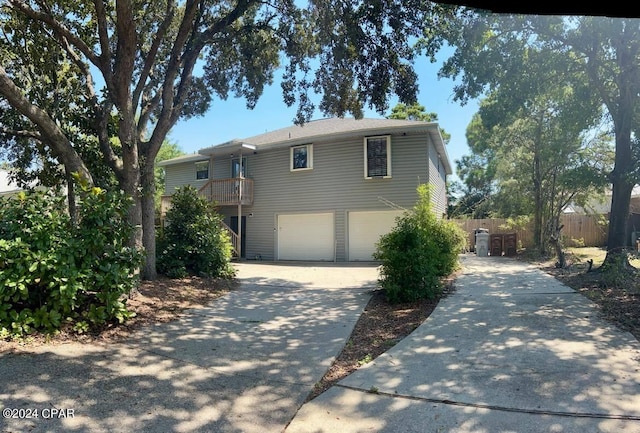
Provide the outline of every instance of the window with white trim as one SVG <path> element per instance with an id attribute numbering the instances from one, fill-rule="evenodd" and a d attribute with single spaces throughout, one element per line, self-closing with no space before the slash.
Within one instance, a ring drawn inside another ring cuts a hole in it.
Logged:
<path id="1" fill-rule="evenodd" d="M 196 169 L 196 179 L 199 180 L 205 180 L 209 178 L 209 161 L 201 161 L 195 163 Z"/>
<path id="2" fill-rule="evenodd" d="M 366 179 L 379 178 L 391 178 L 391 143 L 390 136 L 377 136 L 373 137 L 364 137 L 364 174 Z"/>
<path id="3" fill-rule="evenodd" d="M 294 146 L 290 148 L 290 171 L 296 171 L 309 170 L 313 168 L 313 144 L 306 144 L 304 145 Z"/>

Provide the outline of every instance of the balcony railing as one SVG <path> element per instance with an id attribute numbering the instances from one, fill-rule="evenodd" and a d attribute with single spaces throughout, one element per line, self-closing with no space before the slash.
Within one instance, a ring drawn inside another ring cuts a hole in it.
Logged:
<path id="1" fill-rule="evenodd" d="M 241 205 L 251 205 L 253 202 L 253 180 L 245 178 L 232 178 L 228 179 L 212 179 L 199 190 L 199 194 L 208 200 L 220 206 Z"/>

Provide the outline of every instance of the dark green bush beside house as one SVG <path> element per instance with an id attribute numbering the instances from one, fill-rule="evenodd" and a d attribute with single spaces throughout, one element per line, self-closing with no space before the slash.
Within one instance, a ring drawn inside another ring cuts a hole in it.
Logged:
<path id="1" fill-rule="evenodd" d="M 129 203 L 123 194 L 105 191 L 99 188 L 85 188 L 77 193 L 78 218 L 76 225 L 72 223 L 63 197 L 41 192 L 20 193 L 13 197 L 0 201 L 0 337 L 21 336 L 36 331 L 50 333 L 68 325 L 80 333 L 112 321 L 123 322 L 132 314 L 126 308 L 126 295 L 139 284 L 136 275 L 142 260 L 142 253 L 126 244 L 132 229 L 127 223 L 126 214 Z"/>
<path id="2" fill-rule="evenodd" d="M 380 238 L 374 258 L 381 261 L 380 282 L 388 300 L 393 303 L 408 302 L 423 298 L 436 298 L 442 291 L 442 279 L 455 271 L 458 266 L 458 255 L 465 243 L 465 234 L 456 224 L 444 219 L 438 219 L 432 210 L 429 187 L 423 184 L 418 187 L 418 201 L 414 208 L 400 217 L 392 231 Z"/>
<path id="3" fill-rule="evenodd" d="M 194 187 L 187 185 L 177 190 L 172 196 L 171 207 L 166 215 L 167 225 L 159 235 L 157 245 L 157 266 L 160 273 L 173 278 L 181 278 L 189 275 L 228 278 L 235 276 L 235 271 L 231 264 L 232 252 L 231 241 L 227 232 L 222 228 L 222 218 L 208 201 L 198 195 L 197 191 Z"/>

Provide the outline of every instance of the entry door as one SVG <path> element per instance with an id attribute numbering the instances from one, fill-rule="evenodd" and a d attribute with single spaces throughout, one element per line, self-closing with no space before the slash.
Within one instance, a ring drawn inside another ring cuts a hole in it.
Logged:
<path id="1" fill-rule="evenodd" d="M 235 158 L 231 160 L 231 176 L 232 178 L 236 178 L 240 177 L 242 178 L 246 177 L 246 171 L 247 161 L 246 157 L 242 157 L 242 166 L 240 166 L 240 158 Z"/>
<path id="2" fill-rule="evenodd" d="M 241 249 L 241 257 L 246 259 L 246 216 L 242 216 L 242 232 L 240 241 Z M 238 216 L 231 216 L 230 223 L 229 227 L 236 233 L 238 233 Z"/>

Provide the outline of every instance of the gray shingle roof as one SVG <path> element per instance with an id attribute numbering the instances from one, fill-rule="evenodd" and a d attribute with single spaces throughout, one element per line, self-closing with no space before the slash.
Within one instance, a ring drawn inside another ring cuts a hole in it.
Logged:
<path id="1" fill-rule="evenodd" d="M 405 120 L 364 118 L 366 119 L 342 118 L 330 118 L 311 121 L 301 126 L 295 125 L 246 138 L 233 140 L 227 143 L 199 150 L 202 153 L 208 154 L 215 149 L 227 147 L 240 143 L 247 143 L 262 147 L 285 143 L 289 145 L 295 142 L 307 141 L 313 138 L 328 136 L 360 134 L 386 129 L 393 130 L 399 128 L 408 128 L 431 129 L 437 127 L 437 123 Z"/>

